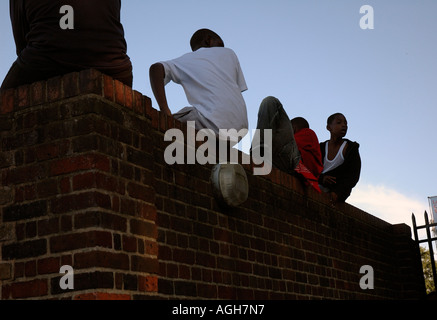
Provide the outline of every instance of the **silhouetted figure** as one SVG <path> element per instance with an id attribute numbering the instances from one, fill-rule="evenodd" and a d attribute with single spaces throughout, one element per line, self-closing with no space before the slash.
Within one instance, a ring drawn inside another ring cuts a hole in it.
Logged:
<path id="1" fill-rule="evenodd" d="M 330 116 L 327 121 L 327 128 L 331 136 L 329 140 L 320 144 L 324 168 L 323 172 L 320 176 L 319 181 L 322 191 L 329 193 L 332 203 L 344 202 L 350 195 L 352 190 L 359 180 L 361 168 L 361 160 L 359 152 L 359 144 L 344 138 L 348 129 L 347 121 L 344 115 L 339 112 Z"/>
<path id="2" fill-rule="evenodd" d="M 127 53 L 127 47 L 123 27 L 120 21 L 121 0 L 10 0 L 10 13 L 17 54 L 17 59 L 13 64 L 5 78 L 1 88 L 6 89 L 11 88 L 71 72 L 94 68 L 132 87 L 132 65 Z M 60 10 L 64 5 L 68 5 L 73 11 Z"/>

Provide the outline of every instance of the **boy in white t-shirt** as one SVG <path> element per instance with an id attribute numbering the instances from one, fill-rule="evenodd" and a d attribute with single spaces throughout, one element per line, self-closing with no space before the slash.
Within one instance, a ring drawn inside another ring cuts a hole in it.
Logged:
<path id="1" fill-rule="evenodd" d="M 187 99 L 191 106 L 184 108 L 172 116 L 181 122 L 195 121 L 196 129 L 212 129 L 218 136 L 220 129 L 230 130 L 234 128 L 237 132 L 248 127 L 248 121 L 246 105 L 242 93 L 247 87 L 237 56 L 231 49 L 225 48 L 223 40 L 214 32 L 208 29 L 200 29 L 194 33 L 190 41 L 192 52 L 175 59 L 156 63 L 151 66 L 149 71 L 151 87 L 161 111 L 168 115 L 172 115 L 168 105 L 164 86 L 171 81 L 183 86 Z M 237 141 L 243 137 L 237 137 Z"/>

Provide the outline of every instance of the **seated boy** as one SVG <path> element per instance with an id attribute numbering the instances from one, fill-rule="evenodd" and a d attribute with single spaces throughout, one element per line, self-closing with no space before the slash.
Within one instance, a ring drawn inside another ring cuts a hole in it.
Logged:
<path id="1" fill-rule="evenodd" d="M 300 153 L 302 162 L 305 166 L 314 176 L 318 180 L 319 177 L 323 169 L 323 165 L 319 141 L 315 132 L 309 128 L 309 124 L 306 119 L 300 117 L 296 117 L 291 120 L 294 132 L 294 137 Z"/>
<path id="2" fill-rule="evenodd" d="M 295 140 L 301 156 L 301 160 L 295 170 L 305 178 L 305 182 L 311 185 L 316 191 L 321 192 L 318 184 L 318 180 L 323 168 L 323 166 L 320 148 L 319 141 L 314 131 L 310 129 L 307 120 L 301 117 L 297 117 L 290 120 L 293 127 L 294 135 Z"/>
<path id="3" fill-rule="evenodd" d="M 11 67 L 3 82 L 1 89 L 8 89 L 72 72 L 93 68 L 98 70 L 132 87 L 132 67 L 130 59 L 126 54 L 127 48 L 123 27 L 120 21 L 121 0 L 95 0 L 91 1 L 75 0 L 64 1 L 42 0 L 10 0 L 10 7 L 11 22 L 16 46 L 17 59 Z M 60 20 L 65 16 L 60 11 L 63 2 L 71 7 L 72 18 L 69 22 L 71 28 L 61 28 Z"/>
<path id="4" fill-rule="evenodd" d="M 339 112 L 330 116 L 327 121 L 327 129 L 330 133 L 330 140 L 320 143 L 321 150 L 324 167 L 323 171 L 319 178 L 319 183 L 322 191 L 329 193 L 331 200 L 333 204 L 344 202 L 350 195 L 352 190 L 359 180 L 361 168 L 361 160 L 359 152 L 359 144 L 344 138 L 348 129 L 347 121 L 344 115 Z"/>
<path id="5" fill-rule="evenodd" d="M 192 52 L 175 59 L 156 63 L 151 66 L 149 71 L 151 87 L 160 110 L 168 115 L 172 115 L 166 97 L 165 85 L 171 81 L 181 85 L 185 91 L 190 107 L 186 107 L 173 115 L 175 119 L 183 122 L 194 121 L 196 129 L 212 129 L 216 135 L 220 137 L 219 130 L 223 129 L 227 130 L 234 129 L 238 131 L 248 128 L 248 120 L 246 106 L 242 93 L 247 87 L 237 56 L 231 49 L 225 48 L 223 40 L 214 32 L 208 29 L 200 29 L 194 33 L 190 41 Z M 236 135 L 229 137 L 231 142 L 236 143 L 243 137 Z"/>

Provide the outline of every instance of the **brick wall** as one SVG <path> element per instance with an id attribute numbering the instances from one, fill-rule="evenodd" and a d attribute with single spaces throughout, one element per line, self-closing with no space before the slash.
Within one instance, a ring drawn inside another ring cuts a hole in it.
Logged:
<path id="1" fill-rule="evenodd" d="M 197 299 L 417 299 L 425 293 L 417 245 L 412 241 L 409 227 L 405 225 L 391 225 L 347 204 L 332 209 L 324 196 L 306 189 L 294 178 L 277 170 L 266 176 L 253 176 L 251 165 L 244 165 L 249 180 L 249 198 L 242 206 L 233 209 L 220 207 L 214 199 L 210 179 L 212 165 L 167 165 L 164 160 L 164 150 L 170 143 L 164 141 L 164 132 L 171 127 L 186 131 L 186 126 L 153 109 L 149 98 L 94 70 L 88 70 L 1 92 L 0 119 L 1 144 L 0 163 L 1 186 L 0 195 L 0 295 L 2 299 Z M 375 279 L 373 290 L 362 290 L 359 285 L 362 265 L 373 266 Z M 65 264 L 74 268 L 74 289 L 62 290 L 60 269 Z"/>

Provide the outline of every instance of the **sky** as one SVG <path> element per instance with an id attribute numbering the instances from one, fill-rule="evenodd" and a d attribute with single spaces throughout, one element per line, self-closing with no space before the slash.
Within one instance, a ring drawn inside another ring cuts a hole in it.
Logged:
<path id="1" fill-rule="evenodd" d="M 122 19 L 130 57 L 134 68 L 134 89 L 152 98 L 153 107 L 158 108 L 150 87 L 148 69 L 155 62 L 176 58 L 190 51 L 189 38 L 199 28 L 211 28 L 223 38 L 225 46 L 234 50 L 238 56 L 249 90 L 243 93 L 247 106 L 250 130 L 256 129 L 257 114 L 260 103 L 265 96 L 275 96 L 281 101 L 290 118 L 298 116 L 306 118 L 322 143 L 330 138 L 325 124 L 329 115 L 340 111 L 347 117 L 349 128 L 346 138 L 359 142 L 362 162 L 361 178 L 347 202 L 373 215 L 393 224 L 404 223 L 411 226 L 411 216 L 414 212 L 419 225 L 424 223 L 424 211 L 430 211 L 428 197 L 437 196 L 437 171 L 435 165 L 437 158 L 437 132 L 435 123 L 437 119 L 437 18 L 437 1 L 433 0 L 249 0 L 162 0 L 158 1 L 124 0 L 122 4 Z M 3 79 L 16 57 L 9 16 L 8 1 L 0 2 L 0 79 Z M 171 82 L 166 88 L 171 111 L 176 112 L 188 105 L 182 88 Z M 360 22 L 367 13 L 360 13 L 360 8 L 366 5 L 373 7 L 373 29 L 361 29 Z"/>

